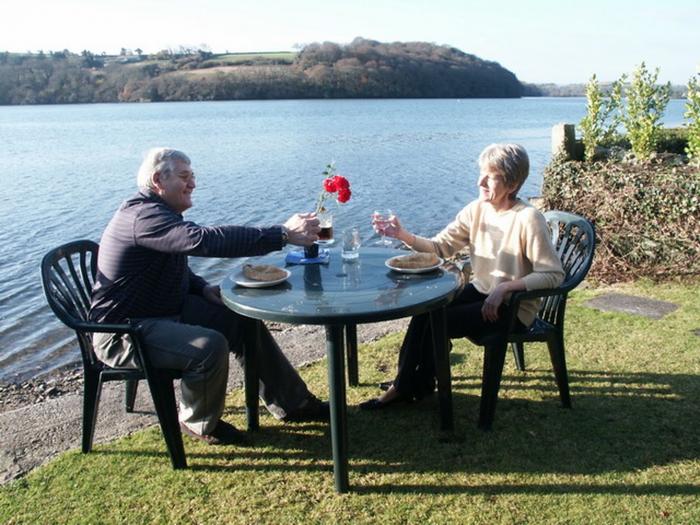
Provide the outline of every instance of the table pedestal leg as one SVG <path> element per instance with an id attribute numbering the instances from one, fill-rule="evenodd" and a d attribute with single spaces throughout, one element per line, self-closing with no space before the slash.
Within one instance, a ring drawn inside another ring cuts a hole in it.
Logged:
<path id="1" fill-rule="evenodd" d="M 335 489 L 339 493 L 347 492 L 349 488 L 348 473 L 348 460 L 347 415 L 344 368 L 343 335 L 343 325 L 327 325 L 326 330 L 326 348 L 328 363 L 330 399 L 330 420 L 332 447 L 334 466 Z"/>
<path id="2" fill-rule="evenodd" d="M 260 332 L 262 321 L 252 320 L 245 325 L 244 334 L 244 369 L 245 397 L 247 421 L 247 427 L 249 431 L 255 431 L 259 429 L 259 379 L 258 362 L 259 348 L 261 343 Z"/>
<path id="3" fill-rule="evenodd" d="M 357 330 L 357 325 L 353 324 L 345 325 L 346 339 L 346 348 L 348 372 L 348 384 L 351 386 L 357 386 L 359 382 L 358 365 Z"/>
<path id="4" fill-rule="evenodd" d="M 442 431 L 452 431 L 454 427 L 453 418 L 451 383 L 451 377 L 448 346 L 449 342 L 447 335 L 445 308 L 440 308 L 430 312 L 430 317 L 433 339 L 433 346 L 437 380 L 440 415 L 440 427 Z"/>

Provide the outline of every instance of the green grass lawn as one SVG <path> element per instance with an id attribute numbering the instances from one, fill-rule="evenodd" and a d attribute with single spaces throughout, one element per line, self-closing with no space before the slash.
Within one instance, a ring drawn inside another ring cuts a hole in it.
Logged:
<path id="1" fill-rule="evenodd" d="M 211 59 L 233 65 L 245 62 L 259 60 L 274 60 L 292 63 L 297 56 L 297 52 L 259 52 L 255 53 L 234 53 L 214 55 Z"/>
<path id="2" fill-rule="evenodd" d="M 89 455 L 70 451 L 24 478 L 0 488 L 0 523 L 578 523 L 587 524 L 700 523 L 700 338 L 693 332 L 700 329 L 700 285 L 636 283 L 615 290 L 679 303 L 680 309 L 657 321 L 629 315 L 598 312 L 581 304 L 602 290 L 584 290 L 573 293 L 567 315 L 567 355 L 574 409 L 561 409 L 544 345 L 526 346 L 527 372 L 518 372 L 508 356 L 493 431 L 484 433 L 476 428 L 480 381 L 481 350 L 460 340 L 451 354 L 456 432 L 447 439 L 439 433 L 436 398 L 380 413 L 361 413 L 353 405 L 378 393 L 375 384 L 393 373 L 400 334 L 360 347 L 360 387 L 348 389 L 351 494 L 337 495 L 334 491 L 329 429 L 323 424 L 283 425 L 264 414 L 254 447 L 208 447 L 186 438 L 189 470 L 173 472 L 158 428 L 153 428 L 97 448 Z M 322 362 L 301 370 L 316 393 L 327 395 L 326 363 Z M 237 391 L 228 398 L 226 419 L 244 427 L 243 394 Z"/>

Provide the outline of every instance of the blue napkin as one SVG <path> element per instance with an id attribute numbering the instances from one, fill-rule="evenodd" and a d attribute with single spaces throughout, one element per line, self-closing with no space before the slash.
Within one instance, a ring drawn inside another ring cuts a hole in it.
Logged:
<path id="1" fill-rule="evenodd" d="M 320 248 L 318 257 L 312 258 L 306 258 L 303 251 L 289 251 L 284 259 L 287 264 L 313 264 L 318 263 L 325 264 L 329 262 L 330 256 L 330 251 L 324 248 Z"/>

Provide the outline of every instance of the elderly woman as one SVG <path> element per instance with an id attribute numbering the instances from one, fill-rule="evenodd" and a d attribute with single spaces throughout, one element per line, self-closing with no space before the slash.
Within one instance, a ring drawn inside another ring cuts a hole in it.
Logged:
<path id="1" fill-rule="evenodd" d="M 375 231 L 400 240 L 417 252 L 432 252 L 447 258 L 469 245 L 473 278 L 458 297 L 447 308 L 447 325 L 449 338 L 476 337 L 506 331 L 505 308 L 512 292 L 556 287 L 563 281 L 564 275 L 560 261 L 550 241 L 550 236 L 543 214 L 516 196 L 529 174 L 529 159 L 524 147 L 513 144 L 493 144 L 484 149 L 479 158 L 480 175 L 478 181 L 479 197 L 460 211 L 454 220 L 432 239 L 422 238 L 404 229 L 397 217 L 386 220 L 372 219 Z M 400 350 L 398 372 L 394 380 L 380 397 L 363 402 L 360 407 L 367 410 L 382 409 L 396 402 L 418 400 L 432 393 L 436 385 L 432 348 L 429 316 L 424 314 L 412 318 Z M 516 329 L 525 331 L 534 321 L 539 305 L 538 299 L 521 302 Z"/>

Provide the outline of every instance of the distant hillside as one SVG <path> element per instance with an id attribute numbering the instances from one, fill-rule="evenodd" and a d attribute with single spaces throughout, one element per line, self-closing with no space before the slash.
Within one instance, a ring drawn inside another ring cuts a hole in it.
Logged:
<path id="1" fill-rule="evenodd" d="M 560 85 L 551 83 L 537 84 L 523 83 L 524 90 L 522 96 L 532 96 L 536 97 L 540 96 L 555 97 L 586 97 L 586 84 L 568 84 Z M 678 85 L 674 85 L 671 89 L 671 98 L 686 98 L 686 94 L 687 90 L 686 86 Z M 603 92 L 609 92 L 612 83 L 603 83 L 599 86 Z"/>
<path id="2" fill-rule="evenodd" d="M 452 47 L 419 42 L 385 43 L 358 38 L 348 45 L 341 45 L 329 42 L 309 44 L 298 53 L 216 54 L 200 50 L 163 51 L 155 55 L 125 53 L 119 56 L 100 56 L 84 50 L 79 56 L 68 51 L 31 54 L 0 53 L 0 104 L 42 104 L 63 103 L 261 99 L 302 98 L 428 98 L 521 97 L 524 88 L 514 74 L 494 62 L 486 61 Z"/>

